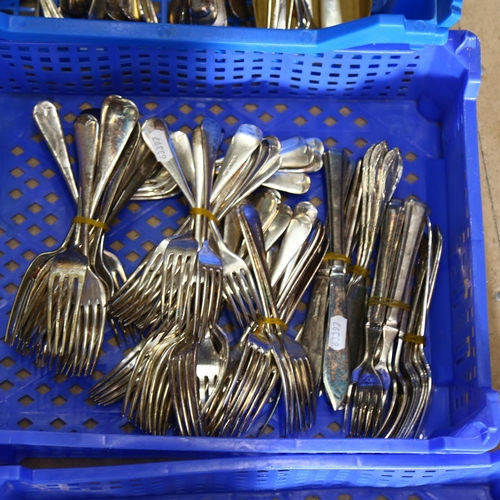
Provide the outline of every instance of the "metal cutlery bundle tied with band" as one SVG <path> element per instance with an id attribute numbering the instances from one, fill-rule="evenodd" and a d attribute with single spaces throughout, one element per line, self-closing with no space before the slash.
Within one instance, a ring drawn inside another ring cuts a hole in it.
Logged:
<path id="1" fill-rule="evenodd" d="M 126 357 L 92 388 L 91 398 L 103 405 L 121 402 L 125 416 L 151 434 L 165 434 L 170 428 L 181 435 L 244 436 L 256 425 L 260 434 L 280 407 L 282 435 L 294 435 L 315 426 L 317 399 L 324 390 L 334 410 L 345 410 L 344 433 L 354 437 L 423 437 L 422 428 L 432 390 L 431 372 L 425 353 L 426 320 L 442 248 L 440 231 L 430 226 L 427 206 L 421 201 L 392 199 L 403 169 L 399 149 L 389 150 L 385 143 L 375 144 L 358 162 L 350 162 L 342 152 L 326 151 L 320 139 L 295 137 L 281 141 L 250 124 L 240 125 L 222 158 L 218 153 L 224 134 L 218 122 L 205 117 L 189 137 L 181 131 L 170 132 L 164 120 L 152 118 L 139 125 L 136 104 L 119 96 L 108 96 L 99 110 L 85 110 L 74 122 L 79 168 L 79 189 L 75 181 L 56 107 L 47 101 L 36 104 L 33 115 L 76 202 L 75 218 L 60 249 L 37 256 L 26 271 L 11 309 L 5 340 L 27 355 L 67 375 L 89 375 L 95 368 L 108 320 L 117 341 L 132 347 Z M 108 224 L 130 200 L 157 200 L 182 195 L 190 208 L 179 230 L 156 245 L 127 278 L 118 257 L 104 248 Z M 317 207 L 309 201 L 287 204 L 280 194 L 305 195 L 322 166 L 326 177 L 328 215 L 325 225 L 319 220 Z M 288 325 L 311 282 L 312 296 L 305 323 L 297 332 Z M 219 324 L 222 313 L 232 317 L 240 333 L 231 338 Z M 369 266 L 378 241 L 379 251 L 373 275 Z"/>
<path id="2" fill-rule="evenodd" d="M 212 26 L 226 26 L 231 25 L 254 26 L 260 28 L 289 29 L 315 29 L 328 27 L 371 15 L 372 2 L 368 0 L 298 0 L 269 1 L 253 0 L 251 4 L 244 0 L 169 0 L 168 5 L 168 22 L 172 24 L 186 24 Z M 82 19 L 158 23 L 158 15 L 161 5 L 150 0 L 61 0 L 57 3 L 53 0 L 40 0 L 41 12 L 45 18 L 71 18 Z"/>

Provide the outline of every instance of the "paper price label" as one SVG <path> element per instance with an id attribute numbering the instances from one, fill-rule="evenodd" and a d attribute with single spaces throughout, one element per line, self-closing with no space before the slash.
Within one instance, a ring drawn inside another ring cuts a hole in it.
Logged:
<path id="1" fill-rule="evenodd" d="M 347 319 L 341 316 L 333 316 L 330 321 L 328 347 L 334 350 L 342 350 L 345 348 L 346 338 L 346 333 Z"/>
<path id="2" fill-rule="evenodd" d="M 173 156 L 170 146 L 163 132 L 159 130 L 154 130 L 149 133 L 150 142 L 153 148 L 153 151 L 156 157 L 157 161 L 162 162 L 167 162 L 174 157 Z"/>

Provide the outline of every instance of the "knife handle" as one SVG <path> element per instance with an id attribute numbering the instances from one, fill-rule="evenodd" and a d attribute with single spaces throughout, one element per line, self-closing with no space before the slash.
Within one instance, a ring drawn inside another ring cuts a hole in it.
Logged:
<path id="1" fill-rule="evenodd" d="M 405 291 L 410 274 L 415 262 L 420 242 L 425 228 L 429 210 L 428 206 L 423 202 L 412 199 L 405 201 L 405 221 L 398 251 L 398 258 L 394 273 L 394 281 L 389 298 L 398 301 L 403 300 Z M 394 323 L 399 322 L 402 310 L 394 307 L 389 310 L 388 321 Z"/>
<path id="2" fill-rule="evenodd" d="M 398 252 L 398 245 L 403 227 L 404 221 L 404 201 L 400 199 L 392 199 L 386 209 L 381 233 L 379 249 L 375 275 L 372 287 L 372 297 L 387 297 L 394 278 L 394 268 L 396 263 Z M 378 304 L 369 306 L 368 317 L 370 322 L 380 324 L 384 322 L 387 309 L 387 306 Z"/>

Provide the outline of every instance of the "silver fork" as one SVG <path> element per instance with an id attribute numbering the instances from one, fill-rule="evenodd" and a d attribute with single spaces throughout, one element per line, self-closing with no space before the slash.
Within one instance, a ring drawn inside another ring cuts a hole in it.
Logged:
<path id="1" fill-rule="evenodd" d="M 65 360 L 74 355 L 73 349 L 79 323 L 80 304 L 87 274 L 90 269 L 88 255 L 88 226 L 80 224 L 75 230 L 73 244 L 68 250 L 55 256 L 51 263 L 48 277 L 47 340 L 48 349 L 52 357 L 60 356 Z M 82 147 L 79 152 L 82 178 L 80 196 L 78 202 L 78 215 L 90 219 L 91 209 L 91 188 L 94 175 L 96 160 L 96 148 L 87 149 Z M 89 140 L 96 142 L 98 130 L 97 120 L 93 117 L 88 120 Z M 74 361 L 78 364 L 78 356 Z"/>
<path id="2" fill-rule="evenodd" d="M 186 336 L 186 346 L 173 357 L 170 371 L 176 416 L 182 433 L 181 419 L 187 424 L 185 430 L 188 434 L 192 431 L 196 434 L 201 433 L 201 406 L 205 404 L 210 396 L 206 389 L 215 387 L 216 381 L 213 376 L 221 378 L 220 360 L 213 346 L 212 332 L 220 311 L 222 283 L 222 262 L 211 248 L 208 238 L 208 220 L 205 215 L 195 213 L 195 237 L 201 247 L 197 255 L 198 260 L 194 296 L 194 313 L 192 317 L 192 335 Z M 217 122 L 206 118 L 193 132 L 193 148 L 195 171 L 195 207 L 204 210 L 209 210 L 215 159 L 221 138 L 221 130 Z M 206 355 L 212 356 L 212 363 L 197 364 L 197 357 L 200 350 Z M 182 381 L 176 385 L 174 380 Z M 195 393 L 197 384 L 199 393 Z"/>
<path id="3" fill-rule="evenodd" d="M 397 436 L 406 438 L 414 433 L 415 437 L 421 438 L 421 428 L 423 423 L 432 385 L 432 379 L 430 367 L 423 348 L 424 344 L 411 344 L 404 342 L 404 355 L 405 365 L 413 364 L 414 369 L 417 373 L 419 389 L 412 399 L 410 408 Z M 424 336 L 428 311 L 433 292 L 442 250 L 442 236 L 440 230 L 436 226 L 433 231 L 430 222 L 428 222 L 428 240 L 423 239 L 422 244 L 426 251 L 421 250 L 421 272 L 424 276 L 425 283 L 415 306 L 417 310 L 416 319 L 412 329 L 420 336 Z"/>
<path id="4" fill-rule="evenodd" d="M 224 296 L 231 307 L 239 324 L 243 327 L 252 323 L 258 321 L 257 311 L 261 310 L 260 298 L 254 281 L 251 273 L 245 261 L 237 255 L 229 250 L 223 239 L 216 225 L 212 221 L 211 228 L 211 232 L 217 251 L 222 263 L 223 275 L 223 280 L 222 285 L 224 292 Z"/>
<path id="5" fill-rule="evenodd" d="M 106 317 L 107 291 L 102 281 L 89 265 L 87 270 L 80 303 L 79 321 L 73 345 L 70 341 L 70 349 L 64 362 L 71 360 L 72 373 L 89 375 L 94 370 L 102 343 L 105 329 Z M 97 156 L 97 150 L 95 146 L 99 129 L 97 121 L 92 115 L 82 115 L 75 121 L 75 136 L 78 152 L 80 171 L 80 190 L 79 199 L 81 203 L 83 218 L 91 218 L 92 189 Z M 89 230 L 85 226 L 81 228 L 81 252 L 89 259 Z"/>
<path id="6" fill-rule="evenodd" d="M 380 377 L 380 372 L 375 369 L 374 361 L 380 338 L 383 338 L 383 328 L 387 307 L 380 304 L 373 304 L 369 306 L 368 315 L 369 320 L 365 327 L 366 335 L 366 344 L 364 357 L 361 364 L 352 372 L 348 388 L 343 429 L 347 430 L 349 419 L 349 411 L 351 411 L 350 436 L 357 437 L 369 437 L 373 428 L 376 433 L 378 416 L 382 411 L 384 391 L 384 381 L 387 382 L 387 378 Z M 372 291 L 372 297 L 385 297 L 391 288 L 398 243 L 401 233 L 404 214 L 404 208 L 401 202 L 393 200 L 387 208 L 381 238 L 380 251 Z M 372 418 L 375 411 L 375 419 Z"/>
<path id="7" fill-rule="evenodd" d="M 279 322 L 264 325 L 271 344 L 274 359 L 280 374 L 285 407 L 285 433 L 289 434 L 297 430 L 303 430 L 310 427 L 314 421 L 315 403 L 312 370 L 307 355 L 301 345 L 286 334 L 282 332 Z M 259 223 L 259 218 L 255 208 L 250 205 L 241 205 L 239 215 L 243 233 L 246 239 L 253 268 L 258 278 L 257 283 L 260 289 L 264 312 L 267 318 L 278 318 L 269 274 L 265 267 L 265 255 L 263 235 Z"/>
<path id="8" fill-rule="evenodd" d="M 174 237 L 164 239 L 156 248 L 152 250 L 113 298 L 111 305 L 111 312 L 118 317 L 124 325 L 135 323 L 139 328 L 143 329 L 162 320 L 165 313 L 175 311 L 175 315 L 182 315 L 184 311 L 183 306 L 186 302 L 184 293 L 191 284 L 198 244 L 188 231 L 183 233 L 189 226 L 188 220 Z M 146 121 L 143 125 L 143 138 L 149 147 L 175 180 L 190 203 L 194 203 L 193 196 L 181 169 L 169 140 L 168 129 L 162 120 L 152 119 Z M 186 279 L 188 274 L 192 275 L 190 279 Z M 172 307 L 176 303 L 178 307 Z"/>
<path id="9" fill-rule="evenodd" d="M 33 112 L 33 116 L 59 168 L 75 202 L 78 203 L 78 189 L 74 177 L 66 146 L 58 113 L 54 104 L 48 101 L 41 101 L 35 105 Z M 102 277 L 107 280 L 106 284 L 109 288 L 111 292 L 115 289 L 119 288 L 121 283 L 125 282 L 127 278 L 122 265 L 116 255 L 102 248 L 101 253 L 101 260 L 97 262 Z M 116 338 L 120 343 L 120 337 L 113 320 L 110 318 L 111 325 Z M 90 145 L 89 147 L 99 147 L 98 139 L 95 144 Z M 107 135 L 117 135 L 111 130 Z"/>

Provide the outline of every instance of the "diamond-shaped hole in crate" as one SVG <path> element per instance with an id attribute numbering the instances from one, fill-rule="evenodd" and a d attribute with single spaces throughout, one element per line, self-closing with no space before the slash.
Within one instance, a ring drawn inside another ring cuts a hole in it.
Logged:
<path id="1" fill-rule="evenodd" d="M 45 384 L 42 384 L 36 388 L 37 392 L 38 392 L 42 395 L 46 394 L 47 393 L 51 390 L 49 386 Z"/>
<path id="2" fill-rule="evenodd" d="M 408 152 L 404 157 L 408 162 L 412 163 L 418 158 L 416 154 L 412 152 Z"/>
<path id="3" fill-rule="evenodd" d="M 25 162 L 31 167 L 37 167 L 40 163 L 40 162 L 37 158 L 33 157 L 29 159 Z"/>
<path id="4" fill-rule="evenodd" d="M 23 175 L 24 173 L 24 172 L 21 168 L 17 167 L 10 171 L 10 174 L 16 178 L 17 178 Z"/>
<path id="5" fill-rule="evenodd" d="M 30 179 L 25 182 L 25 183 L 30 189 L 34 189 L 41 184 L 35 179 Z"/>
<path id="6" fill-rule="evenodd" d="M 49 194 L 45 196 L 45 198 L 49 203 L 53 203 L 60 199 L 59 198 L 55 193 L 49 193 Z"/>
<path id="7" fill-rule="evenodd" d="M 11 389 L 14 385 L 8 380 L 4 380 L 4 381 L 0 383 L 0 388 L 5 391 L 7 391 Z"/>
<path id="8" fill-rule="evenodd" d="M 22 397 L 17 400 L 24 406 L 28 406 L 34 402 L 34 399 L 28 395 L 26 395 Z"/>
<path id="9" fill-rule="evenodd" d="M 419 180 L 419 177 L 416 175 L 412 173 L 408 173 L 404 178 L 409 184 L 412 184 Z"/>
<path id="10" fill-rule="evenodd" d="M 44 220 L 47 224 L 52 225 L 58 221 L 59 220 L 55 215 L 51 214 L 50 214 L 45 217 L 44 216 Z"/>
<path id="11" fill-rule="evenodd" d="M 16 189 L 13 189 L 13 190 L 9 192 L 9 194 L 13 199 L 17 199 L 21 197 L 23 194 L 20 190 Z"/>
<path id="12" fill-rule="evenodd" d="M 33 425 L 33 422 L 27 418 L 23 418 L 17 423 L 19 427 L 20 427 L 23 429 L 27 429 Z"/>
<path id="13" fill-rule="evenodd" d="M 69 390 L 73 395 L 77 395 L 84 391 L 84 389 L 80 386 L 77 384 L 75 384 L 69 388 Z"/>
<path id="14" fill-rule="evenodd" d="M 335 433 L 339 431 L 342 428 L 340 424 L 335 421 L 328 425 L 328 427 L 331 431 Z"/>
<path id="15" fill-rule="evenodd" d="M 31 372 L 30 372 L 24 368 L 16 372 L 16 376 L 22 380 L 24 380 L 31 376 L 32 375 Z"/>
<path id="16" fill-rule="evenodd" d="M 5 264 L 5 267 L 11 271 L 14 271 L 19 268 L 19 264 L 16 262 L 12 260 Z"/>
<path id="17" fill-rule="evenodd" d="M 67 403 L 67 399 L 59 395 L 58 396 L 53 399 L 52 398 L 52 403 L 58 407 L 63 405 Z"/>
<path id="18" fill-rule="evenodd" d="M 43 171 L 42 174 L 45 178 L 50 179 L 56 175 L 54 171 L 50 169 L 47 169 Z"/>
<path id="19" fill-rule="evenodd" d="M 24 258 L 28 261 L 29 261 L 33 260 L 36 255 L 33 251 L 29 250 L 27 250 L 22 254 L 23 258 Z"/>
<path id="20" fill-rule="evenodd" d="M 28 208 L 31 212 L 35 214 L 39 213 L 42 209 L 42 207 L 37 203 L 33 203 L 33 204 L 28 207 Z"/>
<path id="21" fill-rule="evenodd" d="M 363 138 L 358 138 L 354 143 L 358 148 L 362 148 L 366 146 L 369 143 Z"/>
<path id="22" fill-rule="evenodd" d="M 15 362 L 13 359 L 7 356 L 8 357 L 3 358 L 0 362 L 1 365 L 6 368 L 10 368 Z"/>
<path id="23" fill-rule="evenodd" d="M 24 215 L 20 214 L 16 214 L 16 215 L 12 217 L 12 220 L 17 224 L 22 224 L 25 220 L 26 222 L 26 218 Z"/>
<path id="24" fill-rule="evenodd" d="M 60 418 L 57 418 L 50 422 L 50 424 L 54 429 L 58 430 L 62 428 L 66 425 L 66 422 Z"/>
<path id="25" fill-rule="evenodd" d="M 343 106 L 339 111 L 340 114 L 345 117 L 350 115 L 352 112 L 352 110 L 346 106 Z"/>
<path id="26" fill-rule="evenodd" d="M 97 426 L 98 424 L 98 422 L 91 418 L 82 423 L 84 426 L 90 430 Z"/>

